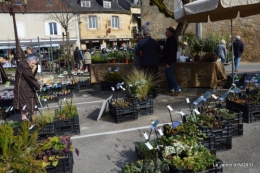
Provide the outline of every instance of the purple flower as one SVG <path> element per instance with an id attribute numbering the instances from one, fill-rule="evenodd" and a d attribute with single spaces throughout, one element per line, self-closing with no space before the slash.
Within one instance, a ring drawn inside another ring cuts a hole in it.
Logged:
<path id="1" fill-rule="evenodd" d="M 150 22 L 146 22 L 146 26 L 149 26 L 150 24 Z"/>
<path id="2" fill-rule="evenodd" d="M 75 150 L 76 153 L 78 157 L 79 155 L 79 151 L 76 147 Z"/>

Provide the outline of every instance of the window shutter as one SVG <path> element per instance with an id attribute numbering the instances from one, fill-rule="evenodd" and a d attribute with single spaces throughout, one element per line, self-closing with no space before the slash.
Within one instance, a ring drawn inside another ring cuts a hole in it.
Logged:
<path id="1" fill-rule="evenodd" d="M 109 17 L 108 18 L 107 27 L 110 28 L 111 28 L 112 24 L 112 16 L 111 16 Z"/>
<path id="2" fill-rule="evenodd" d="M 85 17 L 85 29 L 89 29 L 89 16 L 87 14 Z"/>
<path id="3" fill-rule="evenodd" d="M 100 15 L 98 15 L 97 18 L 97 29 L 102 29 L 102 19 Z"/>
<path id="4" fill-rule="evenodd" d="M 25 31 L 24 24 L 20 22 L 16 22 L 17 28 L 18 37 L 20 38 L 24 38 L 25 36 Z"/>
<path id="5" fill-rule="evenodd" d="M 60 23 L 56 23 L 57 27 L 57 35 L 62 35 L 62 27 Z"/>
<path id="6" fill-rule="evenodd" d="M 119 16 L 119 29 L 123 29 L 123 20 L 122 16 Z"/>
<path id="7" fill-rule="evenodd" d="M 47 22 L 44 23 L 45 32 L 45 36 L 49 36 L 50 34 L 50 32 L 49 23 Z"/>

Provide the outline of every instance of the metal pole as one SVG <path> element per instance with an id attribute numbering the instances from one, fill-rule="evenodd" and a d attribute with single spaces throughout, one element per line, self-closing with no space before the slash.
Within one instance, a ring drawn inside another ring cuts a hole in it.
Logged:
<path id="1" fill-rule="evenodd" d="M 38 36 L 38 52 L 39 50 L 38 54 L 39 53 L 40 67 L 41 72 L 40 73 L 42 77 L 42 69 L 43 71 L 42 66 L 42 60 L 40 54 L 40 41 Z"/>
<path id="2" fill-rule="evenodd" d="M 22 61 L 21 48 L 20 44 L 20 40 L 18 38 L 18 42 L 20 51 L 19 50 L 20 56 L 20 63 Z"/>
<path id="3" fill-rule="evenodd" d="M 231 40 L 232 54 L 232 84 L 234 84 L 234 56 L 233 41 L 233 21 L 231 18 Z M 232 9 L 231 10 L 232 12 Z"/>
<path id="4" fill-rule="evenodd" d="M 52 61 L 51 66 L 53 72 L 53 62 L 54 64 L 53 59 L 53 54 L 52 41 L 51 37 L 50 36 L 50 40 L 51 52 L 51 57 Z"/>
<path id="5" fill-rule="evenodd" d="M 69 33 L 67 31 L 66 35 L 66 39 L 67 45 L 66 43 L 67 47 L 66 45 L 67 51 L 67 57 L 66 55 L 67 59 L 67 62 L 68 64 L 67 63 L 68 67 L 69 78 L 71 78 L 71 73 L 70 66 L 69 53 L 69 46 L 68 48 L 69 44 L 68 46 Z"/>

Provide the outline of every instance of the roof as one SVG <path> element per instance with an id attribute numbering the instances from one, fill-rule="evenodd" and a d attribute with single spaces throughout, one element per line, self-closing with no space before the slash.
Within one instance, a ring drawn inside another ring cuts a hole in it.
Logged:
<path id="1" fill-rule="evenodd" d="M 88 0 L 91 1 L 91 7 L 79 7 L 79 4 L 76 4 L 70 8 L 77 9 L 79 13 L 91 13 L 95 12 L 102 13 L 123 13 L 130 14 L 130 10 L 128 10 L 124 8 L 118 3 L 114 1 L 109 0 L 105 0 L 111 2 L 111 8 L 104 8 L 103 5 L 103 0 Z"/>
<path id="2" fill-rule="evenodd" d="M 125 13 L 130 14 L 130 11 L 124 8 L 118 3 L 114 1 L 108 0 L 106 1 L 111 1 L 111 8 L 104 8 L 102 4 L 97 2 L 100 1 L 104 1 L 102 0 L 88 0 L 91 1 L 91 7 L 81 7 L 80 5 L 80 1 L 82 0 L 28 0 L 28 4 L 26 7 L 26 13 L 53 13 L 62 12 L 66 11 L 67 12 L 72 11 L 76 11 L 79 13 L 91 13 L 95 12 L 104 13 Z M 65 2 L 69 3 L 68 4 L 68 8 L 65 10 L 61 8 L 61 4 Z M 16 9 L 17 13 L 20 13 L 24 12 L 24 7 L 20 5 L 20 11 Z M 5 8 L 4 13 L 8 12 L 7 8 L 6 10 Z M 0 8 L 0 13 L 4 11 Z"/>
<path id="3" fill-rule="evenodd" d="M 141 1 L 139 0 L 119 0 L 119 4 L 124 8 L 128 10 L 130 10 L 131 7 L 140 7 L 141 3 Z M 135 2 L 137 3 L 134 3 Z"/>

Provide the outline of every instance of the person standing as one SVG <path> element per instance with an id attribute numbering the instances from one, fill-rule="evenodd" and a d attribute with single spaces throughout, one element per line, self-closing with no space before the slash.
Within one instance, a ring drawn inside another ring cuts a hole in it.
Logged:
<path id="1" fill-rule="evenodd" d="M 241 57 L 244 51 L 244 44 L 241 40 L 241 37 L 240 36 L 236 36 L 236 40 L 233 43 L 234 60 L 235 70 L 235 72 L 238 72 L 239 62 L 240 64 Z"/>
<path id="2" fill-rule="evenodd" d="M 141 69 L 148 73 L 148 75 L 152 75 L 155 76 L 156 79 L 158 79 L 158 72 L 159 60 L 159 56 L 161 53 L 161 49 L 159 44 L 156 40 L 151 37 L 151 31 L 149 28 L 145 28 L 143 31 L 144 38 L 138 42 L 138 44 L 136 48 L 136 55 L 139 56 L 139 65 L 140 69 Z M 158 94 L 156 89 L 153 89 L 153 97 L 156 98 Z"/>
<path id="3" fill-rule="evenodd" d="M 143 37 L 138 37 L 137 42 L 134 48 L 134 54 L 133 65 L 136 69 L 140 69 L 139 65 L 140 67 L 140 56 L 137 55 L 137 51 L 136 51 L 138 44 L 141 39 L 143 39 Z"/>
<path id="4" fill-rule="evenodd" d="M 27 54 L 26 58 L 31 57 L 29 56 L 34 56 L 38 57 L 36 53 L 34 52 L 34 48 L 30 46 L 29 45 L 26 49 Z M 38 69 L 38 61 L 37 63 L 32 70 L 33 75 L 36 76 Z"/>
<path id="5" fill-rule="evenodd" d="M 170 91 L 173 96 L 176 96 L 181 93 L 181 90 L 174 76 L 174 63 L 176 63 L 177 59 L 177 51 L 178 49 L 177 40 L 175 36 L 175 32 L 174 28 L 170 27 L 168 29 L 167 27 L 165 34 L 167 38 L 163 50 L 162 58 L 163 58 L 164 63 L 166 63 L 166 77 L 168 81 Z"/>
<path id="6" fill-rule="evenodd" d="M 227 53 L 226 48 L 226 43 L 224 39 L 223 39 L 219 42 L 221 43 L 217 46 L 216 51 L 216 55 L 220 58 L 222 63 L 224 64 L 226 60 Z"/>
<path id="7" fill-rule="evenodd" d="M 86 50 L 88 49 L 84 50 L 83 66 L 83 70 L 85 70 L 85 72 L 89 72 L 89 66 L 92 62 L 91 61 L 91 57 L 90 50 Z"/>
<path id="8" fill-rule="evenodd" d="M 78 46 L 77 46 L 74 52 L 74 60 L 76 64 L 76 68 L 79 69 L 80 69 L 81 63 L 80 63 L 83 58 L 82 53 L 80 51 Z"/>
<path id="9" fill-rule="evenodd" d="M 34 55 L 28 56 L 26 61 L 21 61 L 18 66 L 15 75 L 14 99 L 14 108 L 20 110 L 21 112 L 22 120 L 24 120 L 28 121 L 27 116 L 26 118 L 26 113 L 29 112 L 32 118 L 33 118 L 35 106 L 36 106 L 37 99 L 35 91 L 40 89 L 40 85 L 39 85 L 37 80 L 34 76 L 32 72 L 32 70 L 36 65 L 38 61 L 38 57 Z"/>

